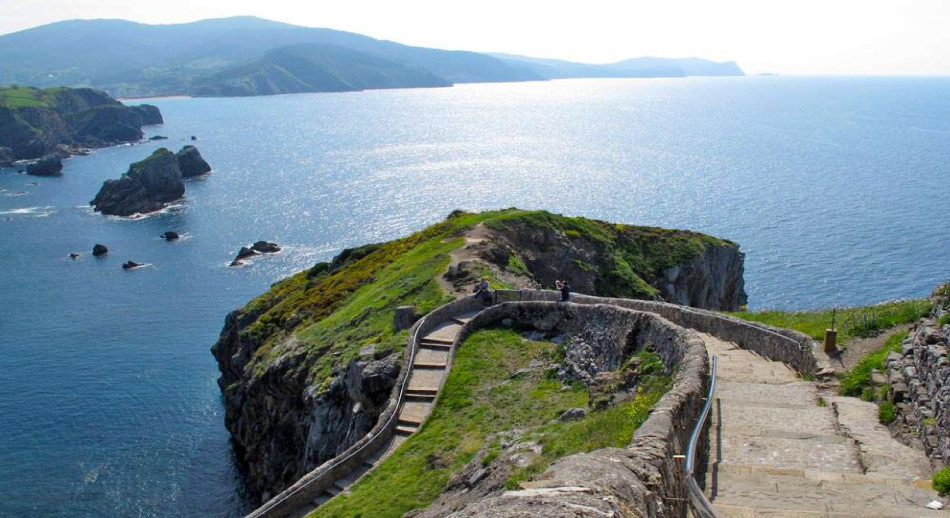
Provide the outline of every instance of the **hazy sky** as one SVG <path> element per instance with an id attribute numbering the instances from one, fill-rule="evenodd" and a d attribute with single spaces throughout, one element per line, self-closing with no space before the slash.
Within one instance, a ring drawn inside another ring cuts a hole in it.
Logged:
<path id="1" fill-rule="evenodd" d="M 897 74 L 950 75 L 950 0 L 639 0 L 567 2 L 503 0 L 457 1 L 436 0 L 340 1 L 310 0 L 0 0 L 0 34 L 60 20 L 76 18 L 120 18 L 149 23 L 178 23 L 212 17 L 251 15 L 302 25 L 346 30 L 409 44 L 442 48 L 506 52 L 590 62 L 609 62 L 642 55 L 673 57 L 695 56 L 718 60 L 735 60 L 750 73 L 769 71 L 784 74 Z"/>

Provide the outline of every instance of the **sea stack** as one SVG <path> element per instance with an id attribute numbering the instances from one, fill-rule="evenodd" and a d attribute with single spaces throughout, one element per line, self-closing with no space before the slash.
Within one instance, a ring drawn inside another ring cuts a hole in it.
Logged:
<path id="1" fill-rule="evenodd" d="M 181 173 L 183 178 L 187 178 L 199 176 L 209 173 L 211 169 L 210 165 L 203 159 L 199 151 L 193 145 L 187 145 L 180 150 L 176 156 Z"/>
<path id="2" fill-rule="evenodd" d="M 61 176 L 63 167 L 62 161 L 59 155 L 55 153 L 50 153 L 45 155 L 34 163 L 28 165 L 26 170 L 27 174 L 35 176 Z"/>
<path id="3" fill-rule="evenodd" d="M 118 180 L 106 180 L 96 197 L 90 202 L 98 212 L 108 215 L 128 216 L 138 213 L 147 213 L 162 209 L 168 203 L 178 199 L 184 194 L 184 185 L 175 154 L 165 148 L 160 148 L 145 160 L 132 164 L 127 172 Z"/>
<path id="4" fill-rule="evenodd" d="M 93 248 L 92 255 L 98 257 L 108 254 L 108 249 L 105 245 L 99 244 L 95 244 Z"/>

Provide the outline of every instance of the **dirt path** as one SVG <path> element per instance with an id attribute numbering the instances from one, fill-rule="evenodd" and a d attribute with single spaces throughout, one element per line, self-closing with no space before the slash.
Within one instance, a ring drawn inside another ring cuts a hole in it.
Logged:
<path id="1" fill-rule="evenodd" d="M 880 335 L 869 338 L 857 338 L 843 343 L 842 352 L 836 357 L 832 359 L 832 364 L 835 369 L 841 371 L 846 371 L 852 368 L 870 353 L 875 351 L 883 347 L 888 338 L 896 334 L 909 330 L 913 324 L 903 324 L 895 327 L 886 331 Z"/>

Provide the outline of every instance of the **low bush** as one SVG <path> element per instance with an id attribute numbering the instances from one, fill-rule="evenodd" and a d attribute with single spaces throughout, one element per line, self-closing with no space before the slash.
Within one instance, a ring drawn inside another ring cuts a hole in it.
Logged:
<path id="1" fill-rule="evenodd" d="M 950 494 L 950 466 L 943 468 L 935 473 L 933 477 L 933 486 L 935 490 L 944 495 Z"/>

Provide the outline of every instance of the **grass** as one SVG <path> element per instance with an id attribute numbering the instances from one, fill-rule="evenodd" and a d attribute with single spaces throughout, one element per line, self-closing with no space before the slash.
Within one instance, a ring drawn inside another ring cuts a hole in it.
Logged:
<path id="1" fill-rule="evenodd" d="M 937 321 L 938 326 L 941 326 L 950 325 L 950 313 L 949 313 L 942 315 Z"/>
<path id="2" fill-rule="evenodd" d="M 254 375 L 261 376 L 282 358 L 303 355 L 303 361 L 291 362 L 291 376 L 305 374 L 308 385 L 324 389 L 350 361 L 358 357 L 363 346 L 374 345 L 378 354 L 404 349 L 407 332 L 396 332 L 391 325 L 395 307 L 415 304 L 423 314 L 450 300 L 439 287 L 437 277 L 446 269 L 451 251 L 463 245 L 462 233 L 479 223 L 496 228 L 516 229 L 541 225 L 576 234 L 578 239 L 590 239 L 627 250 L 614 252 L 630 259 L 620 267 L 630 282 L 611 284 L 610 295 L 640 296 L 652 289 L 640 276 L 651 277 L 640 268 L 664 268 L 669 261 L 684 261 L 701 251 L 706 244 L 723 242 L 697 233 L 620 225 L 535 211 L 507 209 L 481 213 L 456 212 L 446 220 L 402 239 L 357 248 L 334 263 L 322 263 L 275 284 L 270 291 L 251 301 L 244 309 L 240 318 L 244 326 L 241 332 L 246 341 L 257 344 L 249 367 Z M 488 267 L 478 272 L 488 277 L 493 288 L 510 287 L 494 277 Z M 508 268 L 527 271 L 527 267 L 519 257 Z"/>
<path id="3" fill-rule="evenodd" d="M 928 299 L 911 299 L 872 305 L 837 309 L 836 319 L 839 341 L 853 337 L 870 336 L 899 325 L 913 322 L 927 315 L 931 309 Z M 832 309 L 803 311 L 751 311 L 729 312 L 732 316 L 773 326 L 797 330 L 817 340 L 823 340 L 826 329 L 831 327 Z M 863 315 L 873 313 L 877 317 L 874 325 L 863 326 Z M 854 327 L 846 326 L 850 314 L 860 323 Z"/>
<path id="4" fill-rule="evenodd" d="M 0 88 L 0 107 L 14 108 L 41 107 L 51 107 L 56 95 L 69 89 L 63 88 L 40 89 L 29 87 L 24 87 L 14 86 L 12 87 Z"/>
<path id="5" fill-rule="evenodd" d="M 892 423 L 896 420 L 896 407 L 892 402 L 888 401 L 884 401 L 879 405 L 878 412 L 879 421 L 883 424 L 888 425 Z"/>
<path id="6" fill-rule="evenodd" d="M 487 223 L 489 227 L 499 231 L 520 234 L 525 227 L 539 227 L 552 229 L 569 241 L 576 243 L 583 242 L 603 251 L 604 260 L 600 266 L 579 264 L 582 270 L 596 272 L 595 284 L 599 295 L 604 296 L 651 298 L 660 292 L 651 284 L 656 284 L 670 267 L 686 264 L 704 252 L 709 246 L 734 245 L 729 241 L 690 231 L 616 224 L 579 217 L 565 217 L 541 211 L 519 213 L 516 217 L 496 218 Z"/>
<path id="7" fill-rule="evenodd" d="M 475 332 L 460 348 L 437 405 L 427 423 L 389 458 L 353 487 L 350 494 L 339 496 L 310 514 L 311 518 L 397 518 L 412 510 L 428 506 L 440 495 L 449 479 L 482 452 L 481 465 L 487 466 L 503 452 L 496 434 L 517 428 L 528 431 L 522 439 L 539 441 L 543 448 L 541 455 L 525 469 L 517 471 L 508 482 L 514 485 L 542 471 L 553 461 L 566 455 L 610 446 L 621 447 L 629 443 L 635 430 L 647 417 L 653 406 L 666 390 L 670 378 L 661 375 L 650 379 L 633 401 L 623 403 L 572 422 L 552 422 L 564 409 L 587 406 L 589 392 L 578 384 L 562 389 L 562 384 L 543 371 L 511 379 L 511 374 L 528 365 L 532 360 L 553 361 L 559 357 L 559 346 L 555 343 L 528 340 L 509 329 L 488 329 Z"/>
<path id="8" fill-rule="evenodd" d="M 950 466 L 941 469 L 935 473 L 932 480 L 934 489 L 943 495 L 950 494 Z"/>
<path id="9" fill-rule="evenodd" d="M 901 343 L 907 336 L 908 332 L 896 333 L 887 339 L 883 347 L 869 354 L 850 370 L 842 376 L 839 390 L 842 395 L 860 397 L 867 400 L 874 399 L 871 385 L 871 374 L 872 370 L 884 371 L 886 358 L 890 352 L 899 352 L 901 348 Z"/>
<path id="10" fill-rule="evenodd" d="M 316 510 L 312 517 L 399 517 L 408 511 L 428 505 L 440 494 L 451 476 L 471 461 L 482 448 L 494 447 L 493 457 L 500 453 L 500 446 L 490 443 L 491 434 L 519 427 L 526 428 L 537 427 L 556 417 L 565 409 L 586 405 L 588 396 L 584 387 L 574 386 L 562 391 L 560 382 L 548 378 L 543 372 L 510 380 L 510 375 L 537 359 L 549 361 L 556 356 L 558 346 L 554 343 L 525 340 L 514 331 L 493 329 L 476 332 L 460 348 L 437 405 L 427 423 L 386 461 L 352 488 L 352 493 L 337 498 Z"/>

